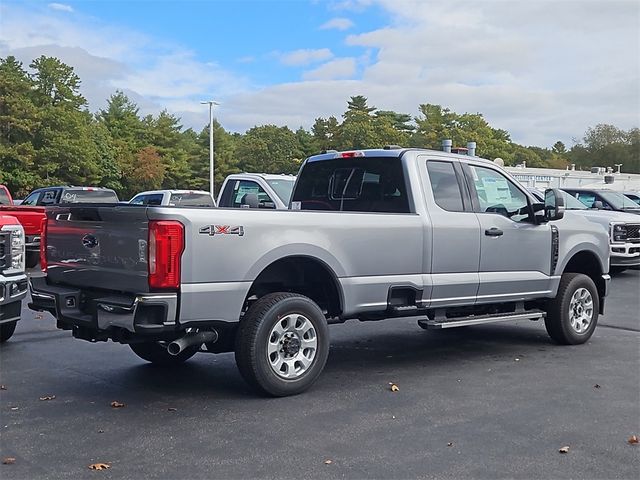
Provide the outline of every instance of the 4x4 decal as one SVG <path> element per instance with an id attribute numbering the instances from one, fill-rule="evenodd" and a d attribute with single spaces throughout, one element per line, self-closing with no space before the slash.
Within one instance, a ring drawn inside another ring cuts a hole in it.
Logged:
<path id="1" fill-rule="evenodd" d="M 243 226 L 216 225 L 207 225 L 199 229 L 199 233 L 211 236 L 218 235 L 233 235 L 244 236 L 244 230 Z"/>

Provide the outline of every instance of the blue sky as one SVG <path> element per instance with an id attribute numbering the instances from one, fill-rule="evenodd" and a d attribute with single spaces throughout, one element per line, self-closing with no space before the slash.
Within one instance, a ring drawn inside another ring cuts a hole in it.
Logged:
<path id="1" fill-rule="evenodd" d="M 14 55 L 26 64 L 40 55 L 55 56 L 74 67 L 83 81 L 82 90 L 92 111 L 102 108 L 116 88 L 125 91 L 140 107 L 141 113 L 157 113 L 164 108 L 181 117 L 184 125 L 199 129 L 207 123 L 207 109 L 198 101 L 211 98 L 220 102 L 215 115 L 227 130 L 241 132 L 259 123 L 309 128 L 317 116 L 342 115 L 350 96 L 364 94 L 375 107 L 417 115 L 420 103 L 437 103 L 459 112 L 482 112 L 492 126 L 507 130 L 518 143 L 550 147 L 557 139 L 571 145 L 589 126 L 608 122 L 623 128 L 638 127 L 640 107 L 640 3 L 634 0 L 600 0 L 375 0 L 205 1 L 1 1 L 0 6 L 0 56 Z"/>

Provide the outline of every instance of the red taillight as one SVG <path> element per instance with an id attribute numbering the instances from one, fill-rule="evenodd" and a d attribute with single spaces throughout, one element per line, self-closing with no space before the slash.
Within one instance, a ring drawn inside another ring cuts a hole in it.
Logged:
<path id="1" fill-rule="evenodd" d="M 184 250 L 184 227 L 179 221 L 155 221 L 151 220 L 149 224 L 148 249 L 148 255 L 149 287 L 153 289 L 178 289 L 180 286 L 180 270 L 181 256 Z"/>
<path id="2" fill-rule="evenodd" d="M 47 272 L 47 260 L 46 256 L 47 250 L 47 217 L 43 218 L 41 222 L 40 233 L 40 267 L 43 272 Z"/>

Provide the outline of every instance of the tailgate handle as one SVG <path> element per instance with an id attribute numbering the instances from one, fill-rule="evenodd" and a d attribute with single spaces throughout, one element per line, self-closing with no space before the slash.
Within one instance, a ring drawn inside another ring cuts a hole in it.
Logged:
<path id="1" fill-rule="evenodd" d="M 493 228 L 487 229 L 485 231 L 485 235 L 488 236 L 493 237 L 497 237 L 502 236 L 504 232 L 500 229 L 496 227 L 491 227 Z"/>

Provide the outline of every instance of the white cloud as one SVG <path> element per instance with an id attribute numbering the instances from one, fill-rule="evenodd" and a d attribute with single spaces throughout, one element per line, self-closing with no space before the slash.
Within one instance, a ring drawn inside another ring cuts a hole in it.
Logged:
<path id="1" fill-rule="evenodd" d="M 323 24 L 319 27 L 321 30 L 334 29 L 342 31 L 346 30 L 354 26 L 354 23 L 350 20 L 346 18 L 341 17 L 337 17 L 331 19 Z"/>
<path id="2" fill-rule="evenodd" d="M 51 9 L 61 11 L 70 12 L 74 12 L 74 10 L 70 5 L 58 3 L 49 3 L 48 6 Z"/>
<path id="3" fill-rule="evenodd" d="M 349 78 L 355 74 L 356 68 L 356 62 L 354 58 L 339 58 L 328 62 L 311 71 L 304 72 L 303 79 L 308 80 L 329 80 Z"/>
<path id="4" fill-rule="evenodd" d="M 608 1 L 605 9 L 600 1 L 576 1 L 538 0 L 531 2 L 506 2 L 461 0 L 454 5 L 444 0 L 376 0 L 376 5 L 390 21 L 381 27 L 345 38 L 348 58 L 335 58 L 331 49 L 322 48 L 273 54 L 274 59 L 290 66 L 307 66 L 301 80 L 256 88 L 250 80 L 215 62 L 215 58 L 202 60 L 188 50 L 135 31 L 110 26 L 90 18 L 79 18 L 72 22 L 52 11 L 36 14 L 1 3 L 0 56 L 15 54 L 27 62 L 41 54 L 54 55 L 75 67 L 83 82 L 82 90 L 94 111 L 115 88 L 123 88 L 140 106 L 143 113 L 156 112 L 164 108 L 182 116 L 184 124 L 199 129 L 207 122 L 207 109 L 197 103 L 205 97 L 222 101 L 215 114 L 226 128 L 238 132 L 261 123 L 310 127 L 315 117 L 343 114 L 349 96 L 363 94 L 378 108 L 417 115 L 420 103 L 438 103 L 459 112 L 482 112 L 491 125 L 509 131 L 516 142 L 550 147 L 557 139 L 568 143 L 596 123 L 611 123 L 626 129 L 638 125 L 640 106 L 640 47 L 637 36 L 640 26 L 637 1 Z M 354 0 L 329 4 L 329 9 L 340 8 L 354 10 L 372 7 L 374 0 Z M 247 53 L 258 59 L 264 59 L 260 50 Z"/>
<path id="5" fill-rule="evenodd" d="M 280 62 L 285 65 L 290 66 L 302 66 L 327 60 L 333 57 L 331 50 L 327 48 L 320 49 L 301 49 L 285 53 L 279 54 Z"/>

